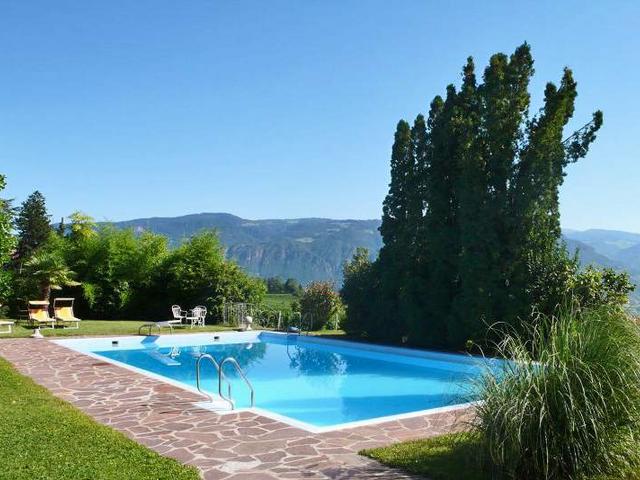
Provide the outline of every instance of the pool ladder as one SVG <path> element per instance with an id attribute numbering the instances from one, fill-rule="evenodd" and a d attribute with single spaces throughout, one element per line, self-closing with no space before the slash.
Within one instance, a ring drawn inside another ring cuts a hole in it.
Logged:
<path id="1" fill-rule="evenodd" d="M 207 392 L 201 388 L 201 364 L 203 360 L 207 360 L 215 366 L 218 374 L 218 396 L 229 403 L 232 410 L 235 410 L 235 403 L 232 397 L 232 390 L 231 383 L 224 374 L 223 370 L 224 366 L 228 363 L 234 366 L 236 371 L 248 387 L 250 392 L 250 401 L 251 407 L 255 407 L 255 394 L 253 386 L 246 376 L 240 365 L 234 357 L 226 357 L 219 364 L 212 355 L 205 353 L 198 356 L 196 363 L 196 383 L 198 391 L 209 398 L 212 403 L 213 397 Z M 227 394 L 223 394 L 223 381 L 227 382 Z"/>

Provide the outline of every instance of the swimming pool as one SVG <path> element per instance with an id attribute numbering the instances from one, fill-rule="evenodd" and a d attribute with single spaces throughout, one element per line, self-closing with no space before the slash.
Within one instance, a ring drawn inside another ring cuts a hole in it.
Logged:
<path id="1" fill-rule="evenodd" d="M 313 431 L 319 431 L 377 421 L 397 416 L 407 416 L 433 409 L 451 408 L 474 400 L 473 381 L 487 368 L 499 368 L 502 362 L 497 360 L 419 350 L 381 346 L 313 337 L 267 332 L 226 332 L 220 333 L 169 335 L 162 336 L 56 340 L 58 344 L 89 355 L 95 356 L 185 388 L 194 389 L 196 385 L 196 360 L 206 352 L 219 361 L 230 356 L 237 360 L 255 390 L 255 406 L 257 411 Z M 249 390 L 231 366 L 223 370 L 233 388 L 233 398 L 238 408 L 248 408 L 250 404 Z M 218 379 L 215 367 L 208 362 L 202 362 L 202 388 L 212 394 L 218 394 Z"/>

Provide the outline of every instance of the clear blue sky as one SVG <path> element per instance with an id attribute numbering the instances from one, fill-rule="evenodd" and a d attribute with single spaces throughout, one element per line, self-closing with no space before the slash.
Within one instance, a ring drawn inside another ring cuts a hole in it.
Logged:
<path id="1" fill-rule="evenodd" d="M 461 66 L 470 54 L 482 68 L 492 52 L 510 52 L 524 40 L 532 44 L 537 69 L 532 88 L 537 109 L 545 81 L 558 80 L 565 64 L 573 68 L 580 87 L 573 128 L 585 123 L 596 108 L 604 110 L 605 124 L 589 157 L 571 168 L 561 194 L 563 225 L 570 228 L 613 228 L 640 232 L 640 129 L 639 2 L 529 1 L 450 2 L 369 0 L 216 1 L 212 0 L 0 0 L 0 171 L 8 176 L 8 194 L 19 202 L 35 189 L 42 191 L 55 218 L 80 209 L 100 219 L 116 220 L 147 216 L 169 216 L 206 211 L 224 211 L 250 218 L 309 217 L 378 218 L 389 178 L 388 163 L 395 123 L 402 117 L 411 119 L 451 82 L 459 83 Z"/>

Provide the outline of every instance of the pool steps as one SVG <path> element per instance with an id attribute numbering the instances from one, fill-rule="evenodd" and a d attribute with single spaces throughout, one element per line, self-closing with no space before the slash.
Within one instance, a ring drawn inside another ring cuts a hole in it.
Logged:
<path id="1" fill-rule="evenodd" d="M 231 383 L 226 379 L 223 369 L 226 363 L 233 365 L 236 371 L 248 387 L 250 391 L 250 397 L 251 407 L 255 407 L 255 391 L 250 381 L 249 381 L 240 365 L 234 357 L 231 356 L 224 358 L 219 364 L 212 355 L 204 353 L 198 356 L 196 363 L 196 384 L 198 391 L 209 398 L 210 402 L 213 402 L 213 397 L 207 392 L 201 388 L 201 364 L 203 360 L 207 360 L 215 366 L 218 374 L 218 396 L 230 404 L 231 410 L 235 410 L 235 403 L 232 397 L 232 390 Z M 223 394 L 222 382 L 226 380 L 228 388 L 227 395 Z"/>

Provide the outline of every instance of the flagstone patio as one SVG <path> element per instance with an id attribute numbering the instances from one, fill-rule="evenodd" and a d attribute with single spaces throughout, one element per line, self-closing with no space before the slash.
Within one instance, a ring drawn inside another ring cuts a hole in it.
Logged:
<path id="1" fill-rule="evenodd" d="M 0 355 L 11 362 L 19 371 L 100 422 L 122 432 L 129 437 L 159 453 L 198 467 L 204 479 L 246 480 L 279 479 L 404 479 L 415 478 L 356 454 L 361 449 L 381 446 L 408 439 L 432 436 L 463 428 L 472 415 L 470 409 L 451 411 L 323 433 L 315 434 L 251 412 L 232 413 L 223 415 L 194 406 L 204 398 L 191 392 L 73 351 L 47 340 L 21 339 L 0 340 Z"/>

